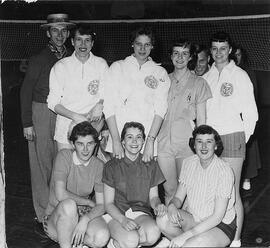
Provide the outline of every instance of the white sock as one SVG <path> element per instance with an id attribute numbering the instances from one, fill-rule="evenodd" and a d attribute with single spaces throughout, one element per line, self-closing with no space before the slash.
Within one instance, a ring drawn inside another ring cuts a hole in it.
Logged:
<path id="1" fill-rule="evenodd" d="M 231 244 L 230 243 L 230 247 L 241 247 L 241 240 L 233 240 Z"/>

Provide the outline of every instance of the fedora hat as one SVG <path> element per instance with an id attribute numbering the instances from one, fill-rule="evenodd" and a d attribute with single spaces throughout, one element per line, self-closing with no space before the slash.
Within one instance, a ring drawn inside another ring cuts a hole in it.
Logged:
<path id="1" fill-rule="evenodd" d="M 61 13 L 57 14 L 49 14 L 47 17 L 47 23 L 41 25 L 41 28 L 46 29 L 53 26 L 60 25 L 65 25 L 69 28 L 74 27 L 75 25 L 75 23 L 69 22 L 69 19 L 67 14 L 64 14 Z"/>

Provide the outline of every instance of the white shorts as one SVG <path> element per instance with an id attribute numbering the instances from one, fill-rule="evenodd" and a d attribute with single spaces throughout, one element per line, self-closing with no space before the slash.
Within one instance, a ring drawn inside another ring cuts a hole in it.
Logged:
<path id="1" fill-rule="evenodd" d="M 147 213 L 140 211 L 132 211 L 132 209 L 130 208 L 125 212 L 125 216 L 128 218 L 133 220 L 142 215 L 148 215 Z M 109 223 L 113 218 L 110 216 L 112 215 L 106 214 L 102 216 L 106 223 Z"/>

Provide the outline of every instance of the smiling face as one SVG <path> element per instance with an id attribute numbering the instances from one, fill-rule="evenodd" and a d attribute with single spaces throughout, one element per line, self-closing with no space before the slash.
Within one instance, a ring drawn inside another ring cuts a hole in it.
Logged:
<path id="1" fill-rule="evenodd" d="M 207 55 L 205 51 L 201 51 L 198 55 L 197 61 L 196 65 L 195 70 L 196 75 L 201 76 L 205 74 L 208 70 L 208 64 L 210 57 L 208 56 Z"/>
<path id="2" fill-rule="evenodd" d="M 197 134 L 195 140 L 195 149 L 196 153 L 200 159 L 201 164 L 203 167 L 207 167 L 211 162 L 214 156 L 215 150 L 217 148 L 214 136 L 214 134 Z"/>
<path id="3" fill-rule="evenodd" d="M 57 48 L 61 48 L 63 46 L 67 39 L 69 35 L 69 30 L 68 30 L 66 25 L 57 25 L 50 27 L 47 31 L 47 35 Z"/>
<path id="4" fill-rule="evenodd" d="M 229 63 L 229 54 L 230 54 L 232 49 L 227 41 L 223 42 L 212 42 L 211 51 L 212 56 L 216 64 L 216 65 L 223 66 L 224 66 Z"/>
<path id="5" fill-rule="evenodd" d="M 190 53 L 190 49 L 187 47 L 182 47 L 176 46 L 174 47 L 173 48 L 171 58 L 173 64 L 175 68 L 175 69 L 179 69 L 179 70 L 187 68 L 188 63 L 191 59 Z"/>
<path id="6" fill-rule="evenodd" d="M 151 51 L 153 47 L 150 36 L 144 35 L 140 35 L 138 36 L 137 36 L 132 45 L 132 48 L 133 46 L 135 56 L 139 64 L 141 65 L 147 61 Z"/>
<path id="7" fill-rule="evenodd" d="M 84 62 L 89 58 L 90 52 L 93 46 L 94 42 L 91 35 L 85 35 L 87 34 L 82 35 L 77 31 L 75 34 L 74 38 L 72 40 L 72 45 L 74 46 L 76 58 L 77 57 L 80 61 Z"/>
<path id="8" fill-rule="evenodd" d="M 144 142 L 143 134 L 141 130 L 139 128 L 129 127 L 131 128 L 127 128 L 122 144 L 124 148 L 125 152 L 125 154 L 129 159 L 133 161 L 136 159 L 140 152 L 143 146 Z"/>
<path id="9" fill-rule="evenodd" d="M 78 136 L 77 140 L 74 142 L 73 146 L 76 152 L 76 154 L 81 163 L 85 163 L 89 161 L 94 151 L 95 147 L 96 144 L 92 135 L 88 135 L 84 136 Z"/>

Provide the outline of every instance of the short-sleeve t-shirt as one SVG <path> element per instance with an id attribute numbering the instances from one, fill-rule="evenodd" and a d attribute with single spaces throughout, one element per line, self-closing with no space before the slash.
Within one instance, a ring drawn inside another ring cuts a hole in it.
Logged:
<path id="1" fill-rule="evenodd" d="M 179 180 L 179 183 L 186 188 L 187 192 L 188 209 L 186 210 L 193 215 L 195 221 L 200 222 L 212 215 L 214 211 L 215 203 L 215 198 L 228 198 L 229 202 L 227 207 L 226 212 L 222 221 L 227 224 L 232 222 L 235 217 L 235 210 L 234 205 L 235 201 L 234 178 L 233 172 L 228 163 L 219 158 L 215 154 L 211 164 L 207 168 L 203 168 L 200 164 L 199 156 L 194 155 L 193 156 L 186 158 L 183 163 Z"/>
<path id="2" fill-rule="evenodd" d="M 146 213 L 151 215 L 151 209 L 149 199 L 149 193 L 151 188 L 160 184 L 165 181 L 164 177 L 160 169 L 158 164 L 154 159 L 149 162 L 143 162 L 141 153 L 135 161 L 132 161 L 126 157 L 122 159 L 113 159 L 107 162 L 104 168 L 102 182 L 115 189 L 115 197 L 114 202 L 115 204 L 123 214 L 130 208 L 134 211 L 142 211 Z"/>
<path id="3" fill-rule="evenodd" d="M 55 181 L 63 181 L 66 185 L 68 191 L 79 196 L 83 197 L 88 198 L 94 189 L 96 193 L 97 192 L 103 192 L 102 174 L 103 172 L 104 163 L 100 160 L 94 156 L 92 156 L 88 164 L 85 165 L 80 163 L 78 159 L 75 151 L 68 149 L 64 149 L 59 151 L 55 161 L 51 179 L 49 201 L 48 206 L 46 210 L 46 214 L 49 215 L 57 205 L 59 202 L 56 197 L 55 192 Z"/>

